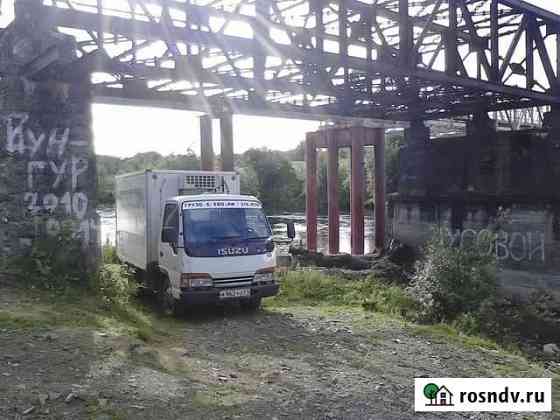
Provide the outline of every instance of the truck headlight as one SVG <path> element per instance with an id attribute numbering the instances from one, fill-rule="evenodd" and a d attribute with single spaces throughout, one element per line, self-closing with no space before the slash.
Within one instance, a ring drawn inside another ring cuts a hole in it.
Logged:
<path id="1" fill-rule="evenodd" d="M 274 276 L 275 268 L 271 267 L 273 268 L 269 268 L 257 271 L 254 277 L 254 282 L 257 283 L 270 283 L 274 282 Z"/>
<path id="2" fill-rule="evenodd" d="M 213 285 L 212 277 L 207 273 L 183 273 L 181 276 L 181 288 L 193 288 L 212 287 Z"/>

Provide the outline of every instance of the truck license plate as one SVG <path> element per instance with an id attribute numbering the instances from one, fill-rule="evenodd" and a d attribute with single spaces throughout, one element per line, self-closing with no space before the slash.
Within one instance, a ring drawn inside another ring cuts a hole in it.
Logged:
<path id="1" fill-rule="evenodd" d="M 240 288 L 236 289 L 229 289 L 221 291 L 220 290 L 219 297 L 220 299 L 235 298 L 246 297 L 250 297 L 251 293 L 251 289 L 249 288 Z"/>

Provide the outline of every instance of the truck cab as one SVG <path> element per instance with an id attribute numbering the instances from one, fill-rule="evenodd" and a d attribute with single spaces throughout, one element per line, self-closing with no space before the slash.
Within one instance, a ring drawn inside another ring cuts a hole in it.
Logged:
<path id="1" fill-rule="evenodd" d="M 272 231 L 259 200 L 252 196 L 209 194 L 172 197 L 165 202 L 162 216 L 158 266 L 163 278 L 160 293 L 167 306 L 178 312 L 185 306 L 223 302 L 238 300 L 247 308 L 258 308 L 263 297 L 272 296 L 278 293 L 278 285 L 275 280 L 276 251 L 272 238 Z"/>

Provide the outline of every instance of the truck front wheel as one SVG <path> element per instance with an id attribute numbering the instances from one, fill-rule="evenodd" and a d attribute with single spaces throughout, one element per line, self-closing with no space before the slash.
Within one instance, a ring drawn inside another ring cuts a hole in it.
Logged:
<path id="1" fill-rule="evenodd" d="M 253 298 L 249 300 L 245 301 L 242 301 L 241 304 L 242 309 L 243 309 L 250 312 L 254 312 L 259 310 L 261 306 L 261 298 L 259 297 L 257 298 Z"/>
<path id="2" fill-rule="evenodd" d="M 169 278 L 163 277 L 160 283 L 160 287 L 158 289 L 158 299 L 159 305 L 162 311 L 167 314 L 171 314 L 174 316 L 179 317 L 184 315 L 185 311 L 184 305 L 177 299 L 173 296 Z"/>

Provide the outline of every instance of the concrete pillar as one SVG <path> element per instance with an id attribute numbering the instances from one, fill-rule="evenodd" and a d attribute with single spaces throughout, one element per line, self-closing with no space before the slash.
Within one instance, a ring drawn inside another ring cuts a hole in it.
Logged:
<path id="1" fill-rule="evenodd" d="M 81 239 L 85 249 L 84 269 L 90 269 L 96 266 L 100 255 L 99 238 L 99 221 L 96 211 L 96 163 L 91 126 L 91 99 L 88 81 L 69 84 L 50 81 L 32 82 L 16 77 L 5 77 L 0 83 L 0 89 L 3 93 L 0 108 L 0 255 L 21 255 L 37 238 L 58 235 L 64 227 L 73 230 Z"/>
<path id="2" fill-rule="evenodd" d="M 403 195 L 424 196 L 427 192 L 430 181 L 431 172 L 430 163 L 430 152 L 429 148 L 430 132 L 429 128 L 425 126 L 423 121 L 412 121 L 410 128 L 405 129 L 404 137 L 406 145 L 401 150 L 399 162 L 400 171 L 398 192 Z"/>
<path id="3" fill-rule="evenodd" d="M 199 118 L 200 126 L 201 152 L 201 170 L 206 171 L 214 171 L 214 161 L 213 138 L 212 118 L 208 115 L 204 115 Z"/>
<path id="4" fill-rule="evenodd" d="M 552 106 L 550 112 L 544 114 L 543 126 L 547 131 L 547 154 L 549 158 L 549 162 L 547 170 L 547 177 L 552 180 L 560 179 L 560 107 Z M 560 188 L 556 188 L 553 192 L 554 199 L 560 202 Z"/>
<path id="5" fill-rule="evenodd" d="M 16 2 L 16 21 L 3 32 L 0 41 L 0 69 L 4 74 L 0 81 L 0 256 L 22 255 L 36 239 L 49 235 L 56 236 L 65 227 L 81 239 L 84 246 L 83 266 L 86 270 L 97 264 L 100 254 L 98 217 L 96 213 L 96 163 L 91 125 L 91 92 L 88 74 L 79 73 L 71 64 L 77 60 L 75 39 L 50 30 L 41 9 L 41 2 L 24 0 Z M 60 242 L 62 250 L 68 244 Z"/>
<path id="6" fill-rule="evenodd" d="M 386 219 L 386 188 L 385 165 L 385 134 L 383 128 L 376 128 L 374 131 L 375 153 L 375 246 L 377 250 L 383 250 L 385 243 Z"/>
<path id="7" fill-rule="evenodd" d="M 364 128 L 352 129 L 351 152 L 351 251 L 352 255 L 364 255 L 364 161 L 364 149 L 363 142 Z"/>
<path id="8" fill-rule="evenodd" d="M 327 136 L 328 156 L 327 178 L 328 204 L 328 223 L 329 253 L 331 254 L 339 254 L 340 220 L 339 198 L 338 177 L 338 147 L 336 134 L 336 130 L 326 130 L 324 134 Z"/>
<path id="9" fill-rule="evenodd" d="M 463 181 L 462 190 L 470 192 L 494 194 L 499 191 L 504 191 L 508 186 L 508 181 L 501 178 L 505 175 L 509 172 L 509 168 L 504 173 L 499 174 L 494 166 L 493 171 L 489 171 L 488 163 L 493 162 L 495 166 L 498 161 L 497 147 L 496 124 L 495 120 L 490 119 L 487 113 L 484 112 L 474 115 L 472 120 L 467 122 L 466 127 L 467 145 L 465 153 L 465 177 Z M 483 170 L 483 160 L 486 167 L 486 171 Z"/>
<path id="10" fill-rule="evenodd" d="M 317 171 L 317 151 L 315 142 L 312 135 L 308 134 L 306 139 L 305 146 L 306 178 L 306 216 L 307 232 L 306 236 L 307 248 L 310 251 L 317 251 L 317 226 L 318 204 Z"/>
<path id="11" fill-rule="evenodd" d="M 232 114 L 223 114 L 220 118 L 221 144 L 221 163 L 223 171 L 234 171 L 234 155 L 233 132 L 233 125 Z"/>

